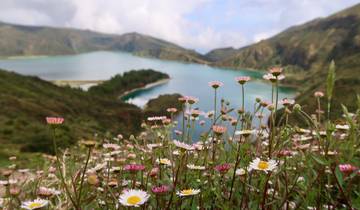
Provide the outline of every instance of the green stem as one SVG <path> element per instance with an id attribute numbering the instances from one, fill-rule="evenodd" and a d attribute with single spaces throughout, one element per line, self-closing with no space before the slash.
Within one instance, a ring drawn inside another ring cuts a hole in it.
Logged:
<path id="1" fill-rule="evenodd" d="M 185 128 L 185 117 L 186 105 L 184 102 L 183 106 L 182 115 L 182 142 L 184 142 L 185 138 L 186 131 Z"/>
<path id="2" fill-rule="evenodd" d="M 74 207 L 76 208 L 74 209 L 79 209 L 77 204 L 74 199 L 73 199 L 65 181 L 64 177 L 61 170 L 61 165 L 58 154 L 56 140 L 56 128 L 54 128 L 53 131 L 53 145 L 56 158 L 56 165 L 58 169 L 60 176 L 60 178 L 64 188 L 65 188 L 66 193 Z"/>
<path id="3" fill-rule="evenodd" d="M 91 154 L 91 147 L 89 147 L 87 157 L 83 171 L 80 183 L 78 198 L 78 201 L 77 202 L 80 207 L 81 205 L 81 199 L 83 184 L 86 171 L 88 164 Z M 108 170 L 110 170 L 109 168 Z"/>
<path id="4" fill-rule="evenodd" d="M 240 162 L 240 147 L 241 137 L 240 140 L 238 144 L 237 153 L 236 160 L 233 173 L 232 178 L 230 191 L 229 200 L 230 201 L 232 196 L 233 190 L 235 179 L 236 174 L 236 170 Z"/>

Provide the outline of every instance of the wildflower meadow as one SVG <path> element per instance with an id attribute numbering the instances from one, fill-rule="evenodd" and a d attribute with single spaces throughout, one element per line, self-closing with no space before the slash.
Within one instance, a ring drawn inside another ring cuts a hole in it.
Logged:
<path id="1" fill-rule="evenodd" d="M 360 97 L 354 103 L 358 103 L 358 110 L 349 110 L 343 105 L 343 115 L 335 120 L 330 119 L 332 96 L 335 79 L 335 68 L 330 68 L 325 91 L 321 90 L 313 93 L 313 100 L 317 102 L 318 108 L 310 113 L 304 112 L 302 105 L 291 99 L 279 98 L 278 90 L 281 80 L 286 79 L 281 67 L 273 67 L 262 78 L 272 84 L 272 94 L 267 98 L 256 98 L 251 109 L 245 107 L 247 83 L 253 78 L 245 76 L 235 78 L 233 83 L 239 83 L 238 98 L 230 99 L 241 101 L 242 107 L 232 107 L 231 103 L 224 102 L 218 92 L 224 84 L 220 81 L 209 82 L 209 87 L 213 92 L 213 110 L 197 110 L 198 98 L 183 95 L 178 101 L 184 110 L 168 107 L 168 116 L 151 116 L 142 123 L 143 133 L 126 137 L 120 134 L 113 136 L 98 135 L 91 139 L 82 140 L 72 148 L 64 149 L 58 148 L 57 129 L 67 121 L 60 117 L 47 117 L 45 122 L 53 133 L 54 156 L 46 155 L 44 167 L 40 170 L 17 168 L 16 157 L 12 157 L 13 165 L 2 170 L 0 183 L 2 191 L 0 205 L 4 209 L 72 209 L 79 210 L 102 209 L 256 209 L 360 209 L 360 145 L 359 140 L 360 130 Z M 202 135 L 195 139 L 193 132 L 196 126 L 202 128 Z M 297 116 L 300 122 L 293 121 L 291 116 Z M 177 116 L 181 116 L 181 120 L 175 120 Z"/>

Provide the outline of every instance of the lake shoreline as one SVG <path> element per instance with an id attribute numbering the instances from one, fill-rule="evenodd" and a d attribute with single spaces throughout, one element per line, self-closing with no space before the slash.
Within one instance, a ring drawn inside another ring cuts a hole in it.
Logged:
<path id="1" fill-rule="evenodd" d="M 132 53 L 121 51 L 103 51 L 106 52 L 117 52 L 126 53 L 136 57 L 143 58 L 153 59 L 157 60 L 174 62 L 186 64 L 194 64 L 207 66 L 215 68 L 218 68 L 226 70 L 245 71 L 251 72 L 264 73 L 264 75 L 267 71 L 266 70 L 258 69 L 247 67 L 240 68 L 236 67 L 224 66 L 218 65 L 214 62 L 205 63 L 195 62 L 184 61 L 172 59 L 163 59 L 155 57 L 149 56 L 145 56 L 134 53 Z M 60 56 L 74 55 L 75 54 L 60 54 L 58 55 L 26 55 L 12 56 L 8 56 L 0 57 L 0 59 L 5 60 L 14 60 L 31 59 L 42 58 Z M 296 89 L 297 93 L 300 86 L 301 85 L 291 84 L 281 84 L 280 82 L 279 86 L 282 87 L 286 87 Z M 76 53 L 75 55 L 83 54 L 97 52 L 101 52 L 102 50 L 98 51 L 92 51 L 88 52 Z M 74 81 L 68 80 L 70 86 L 78 82 L 75 79 Z M 90 85 L 95 83 L 89 82 Z"/>
<path id="2" fill-rule="evenodd" d="M 152 83 L 147 84 L 144 86 L 136 88 L 126 91 L 119 96 L 118 98 L 122 100 L 122 99 L 130 94 L 140 90 L 144 90 L 154 87 L 164 84 L 168 83 L 169 82 L 171 78 L 165 78 L 167 79 L 162 79 Z"/>

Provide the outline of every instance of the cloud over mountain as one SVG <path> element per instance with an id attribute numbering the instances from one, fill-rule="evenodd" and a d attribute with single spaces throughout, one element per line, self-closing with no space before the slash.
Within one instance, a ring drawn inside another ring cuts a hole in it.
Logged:
<path id="1" fill-rule="evenodd" d="M 320 16 L 325 16 L 333 12 L 359 2 L 358 0 L 319 0 L 315 1 L 311 0 L 181 0 L 135 0 L 131 1 L 123 0 L 2 0 L 1 7 L 0 20 L 16 23 L 35 25 L 73 27 L 111 33 L 123 33 L 135 31 L 140 33 L 147 34 L 177 43 L 181 45 L 203 51 L 213 48 L 228 46 L 239 47 L 275 33 L 291 25 L 301 23 Z"/>

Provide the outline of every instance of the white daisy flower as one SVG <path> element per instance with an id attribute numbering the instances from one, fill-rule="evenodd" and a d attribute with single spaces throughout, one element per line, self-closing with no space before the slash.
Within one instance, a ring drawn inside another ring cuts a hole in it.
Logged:
<path id="1" fill-rule="evenodd" d="M 156 163 L 159 164 L 163 165 L 170 166 L 172 165 L 170 160 L 166 158 L 158 158 L 157 160 L 156 158 Z"/>
<path id="2" fill-rule="evenodd" d="M 16 179 L 9 179 L 8 183 L 9 181 L 9 184 L 14 184 L 18 183 L 18 180 Z"/>
<path id="3" fill-rule="evenodd" d="M 293 137 L 295 138 L 292 140 L 299 141 L 306 141 L 311 140 L 314 138 L 311 136 L 300 135 L 300 136 Z"/>
<path id="4" fill-rule="evenodd" d="M 10 183 L 6 180 L 0 180 L 0 185 L 5 185 L 5 186 L 9 184 Z"/>
<path id="5" fill-rule="evenodd" d="M 43 196 L 45 196 L 60 195 L 61 193 L 62 192 L 53 188 L 41 187 L 39 187 L 38 192 L 37 191 L 38 195 Z"/>
<path id="6" fill-rule="evenodd" d="M 194 149 L 199 150 L 200 151 L 204 149 L 203 143 L 202 142 L 198 142 L 198 143 L 193 144 Z"/>
<path id="7" fill-rule="evenodd" d="M 327 132 L 325 131 L 320 131 L 317 133 L 318 132 L 314 131 L 311 133 L 315 136 L 318 134 L 322 137 L 326 137 L 327 136 Z"/>
<path id="8" fill-rule="evenodd" d="M 103 148 L 108 149 L 116 150 L 120 149 L 120 146 L 116 144 L 109 143 L 105 143 L 104 145 L 103 143 Z"/>
<path id="9" fill-rule="evenodd" d="M 114 156 L 118 155 L 122 153 L 123 152 L 119 150 L 115 150 L 115 151 L 110 152 L 110 156 Z"/>
<path id="10" fill-rule="evenodd" d="M 21 173 L 27 173 L 31 170 L 29 169 L 18 169 L 18 172 Z"/>
<path id="11" fill-rule="evenodd" d="M 112 167 L 110 170 L 110 172 L 115 173 L 117 173 L 121 171 L 121 167 Z"/>
<path id="12" fill-rule="evenodd" d="M 107 163 L 100 163 L 102 164 L 98 164 L 93 168 L 90 169 L 86 172 L 90 173 L 93 173 L 101 171 L 105 166 L 106 168 Z"/>
<path id="13" fill-rule="evenodd" d="M 32 201 L 26 201 L 22 203 L 21 208 L 29 210 L 38 209 L 42 208 L 48 205 L 48 200 L 40 199 L 39 198 Z"/>
<path id="14" fill-rule="evenodd" d="M 151 150 L 155 148 L 161 147 L 163 145 L 160 143 L 156 144 L 147 144 L 147 147 Z"/>
<path id="15" fill-rule="evenodd" d="M 336 124 L 336 129 L 341 130 L 349 130 L 350 128 L 350 126 L 346 124 L 344 125 L 338 124 L 337 126 Z"/>
<path id="16" fill-rule="evenodd" d="M 119 201 L 122 205 L 127 206 L 131 206 L 138 207 L 143 204 L 149 199 L 150 195 L 146 193 L 147 192 L 140 190 L 136 190 L 132 189 L 130 190 L 124 191 L 120 196 Z"/>
<path id="17" fill-rule="evenodd" d="M 176 140 L 173 140 L 173 142 L 175 145 L 176 146 L 182 149 L 189 150 L 194 150 L 194 147 L 193 146 Z"/>
<path id="18" fill-rule="evenodd" d="M 183 190 L 179 191 L 178 190 L 177 195 L 181 197 L 187 196 L 190 196 L 195 195 L 200 193 L 200 189 L 185 189 Z"/>
<path id="19" fill-rule="evenodd" d="M 254 131 L 256 130 L 240 130 L 242 131 L 237 131 L 236 130 L 235 135 L 241 135 L 245 137 L 246 137 L 256 132 Z"/>
<path id="20" fill-rule="evenodd" d="M 180 153 L 179 150 L 174 150 L 172 153 L 172 154 L 177 156 L 181 154 Z"/>
<path id="21" fill-rule="evenodd" d="M 300 133 L 309 134 L 312 132 L 308 129 L 300 128 L 296 130 Z"/>
<path id="22" fill-rule="evenodd" d="M 242 176 L 246 174 L 246 171 L 242 168 L 238 168 L 240 169 L 236 169 L 235 174 L 238 176 Z"/>
<path id="23" fill-rule="evenodd" d="M 104 158 L 104 161 L 108 162 L 112 162 L 116 160 L 113 158 Z"/>
<path id="24" fill-rule="evenodd" d="M 343 113 L 342 117 L 346 117 L 349 116 L 351 118 L 355 116 L 357 114 L 352 113 L 348 113 L 348 115 L 344 114 Z"/>
<path id="25" fill-rule="evenodd" d="M 275 160 L 264 161 L 259 159 L 260 158 L 256 158 L 250 163 L 249 168 L 250 172 L 252 170 L 258 170 L 266 172 L 275 170 L 277 168 L 277 164 Z"/>
<path id="26" fill-rule="evenodd" d="M 194 170 L 205 170 L 205 166 L 199 166 L 192 164 L 187 164 L 187 168 Z"/>
<path id="27" fill-rule="evenodd" d="M 255 131 L 257 136 L 261 138 L 261 139 L 265 139 L 269 138 L 269 136 L 268 132 L 267 132 L 263 130 L 258 130 L 256 131 Z"/>

